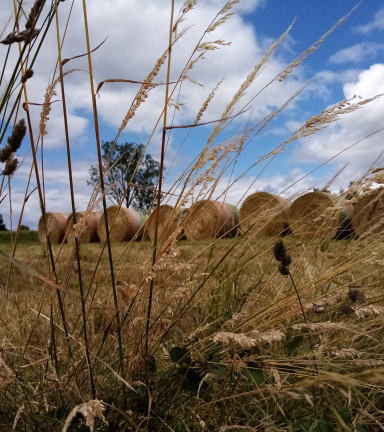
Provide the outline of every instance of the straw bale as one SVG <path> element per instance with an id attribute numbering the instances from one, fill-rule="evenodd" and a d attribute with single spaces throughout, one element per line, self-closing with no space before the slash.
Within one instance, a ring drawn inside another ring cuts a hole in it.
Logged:
<path id="1" fill-rule="evenodd" d="M 157 215 L 159 214 L 158 235 L 158 240 L 163 242 L 167 240 L 176 230 L 180 228 L 180 224 L 182 213 L 177 209 L 172 206 L 165 204 L 159 207 L 160 211 L 158 208 L 155 208 L 146 221 L 144 229 L 149 238 L 153 241 L 155 236 L 155 231 Z"/>
<path id="2" fill-rule="evenodd" d="M 54 244 L 58 244 L 62 243 L 66 233 L 66 224 L 67 218 L 69 214 L 67 213 L 51 212 L 47 212 L 46 217 L 47 227 L 51 243 Z M 44 244 L 46 241 L 46 236 L 45 225 L 43 220 L 43 216 L 41 216 L 38 226 L 38 234 L 40 242 Z"/>
<path id="3" fill-rule="evenodd" d="M 187 212 L 184 223 L 184 234 L 188 240 L 209 240 L 213 238 L 225 236 L 230 237 L 236 235 L 238 227 L 239 215 L 238 209 L 233 205 L 221 202 L 206 200 L 195 202 Z"/>
<path id="4" fill-rule="evenodd" d="M 275 236 L 284 233 L 288 227 L 288 216 L 290 205 L 289 201 L 281 197 L 265 192 L 257 192 L 247 197 L 240 209 L 240 226 L 243 233 L 248 233 L 255 236 L 266 236 L 264 235 Z"/>
<path id="5" fill-rule="evenodd" d="M 81 227 L 82 230 L 81 241 L 83 243 L 97 242 L 99 239 L 97 232 L 98 224 L 101 217 L 103 213 L 100 211 L 91 211 L 89 215 L 84 227 Z M 75 234 L 73 226 L 73 217 L 72 213 L 67 219 L 66 225 L 67 233 L 67 242 L 74 241 L 75 237 L 74 233 Z M 76 220 L 76 224 L 79 224 L 81 220 L 85 217 L 86 213 L 85 211 L 75 213 Z"/>
<path id="6" fill-rule="evenodd" d="M 142 226 L 145 218 L 144 214 L 135 210 L 117 206 L 113 206 L 107 209 L 107 216 L 111 242 L 123 242 L 132 240 L 137 233 L 136 239 L 140 239 L 143 233 Z M 99 237 L 102 242 L 106 241 L 105 219 L 104 214 L 100 219 L 97 231 Z"/>
<path id="7" fill-rule="evenodd" d="M 314 238 L 334 238 L 338 233 L 338 229 L 341 224 L 345 224 L 346 220 L 350 220 L 352 216 L 353 208 L 350 204 L 342 204 L 343 209 L 341 211 L 337 210 L 335 203 L 336 197 L 329 193 L 325 192 L 315 191 L 303 195 L 296 199 L 290 207 L 289 216 L 289 225 L 292 232 L 297 235 L 302 235 Z"/>
<path id="8" fill-rule="evenodd" d="M 352 223 L 355 233 L 359 236 L 370 230 L 372 234 L 377 234 L 379 235 L 384 233 L 384 188 L 382 187 L 362 196 L 355 204 L 354 209 L 354 213 Z"/>

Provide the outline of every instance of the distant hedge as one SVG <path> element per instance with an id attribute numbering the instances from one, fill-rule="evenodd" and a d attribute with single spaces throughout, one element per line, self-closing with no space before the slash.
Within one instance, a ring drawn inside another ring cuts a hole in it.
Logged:
<path id="1" fill-rule="evenodd" d="M 20 230 L 19 236 L 18 243 L 37 243 L 39 242 L 38 233 L 37 231 Z M 11 242 L 11 231 L 4 231 L 0 232 L 0 248 L 2 244 L 6 244 Z M 15 238 L 16 232 L 13 232 L 12 235 L 13 239 Z"/>

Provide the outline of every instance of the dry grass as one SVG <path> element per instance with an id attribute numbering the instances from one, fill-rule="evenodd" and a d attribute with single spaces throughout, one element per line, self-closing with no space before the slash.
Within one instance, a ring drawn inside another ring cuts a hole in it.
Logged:
<path id="1" fill-rule="evenodd" d="M 162 230 L 156 217 L 153 240 L 130 241 L 141 237 L 141 229 L 127 234 L 119 218 L 103 218 L 103 243 L 81 244 L 87 221 L 76 221 L 75 243 L 56 244 L 49 230 L 42 244 L 20 242 L 21 215 L 16 235 L 0 247 L 0 429 L 24 431 L 56 430 L 71 431 L 214 431 L 241 430 L 280 431 L 368 431 L 383 427 L 383 330 L 384 296 L 382 291 L 384 247 L 380 210 L 373 225 L 367 221 L 358 238 L 341 241 L 322 235 L 310 238 L 305 235 L 289 236 L 274 250 L 278 236 L 256 237 L 254 227 L 268 224 L 277 214 L 264 203 L 240 235 L 235 217 L 230 218 L 233 239 L 212 238 L 208 241 L 179 241 L 183 226 L 161 239 Z M 13 137 L 20 137 L 19 104 L 24 101 L 33 159 L 30 175 L 35 174 L 43 221 L 46 214 L 44 198 L 44 171 L 39 168 L 37 149 L 46 134 L 52 99 L 60 83 L 65 125 L 66 121 L 65 89 L 58 16 L 60 3 L 55 0 L 43 26 L 57 25 L 58 62 L 44 99 L 38 138 L 34 137 L 28 109 L 28 87 L 33 83 L 31 54 L 36 40 L 44 40 L 45 32 L 34 29 L 44 2 L 36 0 L 28 19 L 27 30 L 19 32 L 21 7 L 15 3 L 15 30 L 6 39 L 6 43 L 19 43 L 20 60 L 15 65 L 3 64 L 13 70 L 10 80 L 1 91 L 0 112 L 5 114 L 6 128 L 13 121 Z M 236 163 L 242 151 L 300 92 L 257 125 L 246 124 L 228 141 L 217 143 L 221 133 L 233 119 L 232 113 L 286 35 L 287 31 L 272 45 L 231 98 L 202 151 L 168 191 L 178 195 L 174 213 L 183 214 L 193 195 L 199 205 L 213 198 L 223 175 Z M 193 80 L 188 73 L 213 50 L 229 43 L 220 39 L 210 43 L 204 39 L 231 18 L 238 0 L 230 0 L 221 8 L 201 36 L 172 89 L 167 83 L 164 108 L 146 146 L 146 150 L 162 117 L 163 123 L 161 167 L 164 159 L 166 137 L 169 127 L 168 104 L 182 80 Z M 115 142 L 155 86 L 154 80 L 167 61 L 168 84 L 173 47 L 187 32 L 178 28 L 197 1 L 186 0 L 176 19 L 172 8 L 168 46 L 147 76 L 122 121 Z M 345 100 L 309 119 L 287 140 L 255 161 L 255 165 L 277 155 L 295 140 L 305 138 L 381 96 L 361 101 Z M 338 201 L 352 203 L 373 195 L 370 187 L 384 182 L 381 168 L 372 166 L 367 175 L 338 197 Z M 100 175 L 107 169 L 101 165 L 100 143 L 86 5 L 83 0 L 84 24 Z M 272 80 L 252 100 L 273 82 L 284 80 L 343 21 L 338 21 L 335 26 Z M 16 146 L 5 147 L 4 161 L 14 164 L 0 185 L 0 199 L 11 190 L 11 175 L 17 175 L 18 161 L 13 157 Z M 91 195 L 86 216 L 102 204 L 107 211 L 103 180 Z M 73 216 L 77 217 L 71 167 L 70 142 L 66 135 Z M 7 106 L 20 74 L 25 77 L 12 109 Z M 328 218 L 336 212 L 333 205 L 327 204 L 313 218 Z M 193 127 L 197 127 L 217 88 L 216 86 L 198 113 Z M 162 175 L 160 171 L 156 206 L 167 204 L 167 193 L 162 200 Z M 123 231 L 122 239 L 130 243 L 112 243 L 114 232 Z M 223 236 L 227 231 L 225 218 L 215 228 Z M 28 183 L 22 205 L 23 211 L 30 192 Z M 309 217 L 304 222 L 314 226 L 317 221 Z M 243 173 L 228 186 L 220 200 Z M 117 215 L 124 198 L 114 211 Z"/>

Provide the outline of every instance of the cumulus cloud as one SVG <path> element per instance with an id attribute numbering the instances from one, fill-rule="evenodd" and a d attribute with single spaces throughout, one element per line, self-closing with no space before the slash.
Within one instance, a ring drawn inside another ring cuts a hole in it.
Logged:
<path id="1" fill-rule="evenodd" d="M 162 0 L 158 1 L 142 0 L 134 3 L 123 0 L 115 0 L 112 7 L 110 2 L 98 0 L 88 4 L 91 44 L 93 48 L 107 37 L 107 41 L 93 55 L 93 70 L 95 78 L 99 81 L 112 78 L 124 78 L 141 81 L 148 75 L 168 45 L 169 8 L 168 3 Z M 245 22 L 243 13 L 253 10 L 265 2 L 261 0 L 248 0 L 241 3 L 243 12 L 230 18 L 228 22 L 206 37 L 208 41 L 221 39 L 232 44 L 206 53 L 206 59 L 199 62 L 189 75 L 205 86 L 200 87 L 187 82 L 183 83 L 179 98 L 186 104 L 178 116 L 178 123 L 193 120 L 208 94 L 218 81 L 225 78 L 206 114 L 207 121 L 220 116 L 225 106 L 252 69 L 263 57 L 265 46 L 265 38 L 260 38 L 251 24 Z M 192 26 L 173 48 L 171 79 L 177 78 L 204 31 L 225 2 L 221 0 L 209 0 L 198 4 L 194 10 L 190 11 L 184 24 Z M 139 86 L 135 84 L 106 83 L 101 90 L 98 102 L 98 110 L 101 121 L 117 129 L 130 106 Z M 48 33 L 35 67 L 35 77 L 28 84 L 29 99 L 42 103 L 46 85 L 53 72 L 57 56 L 56 31 L 53 24 Z M 89 79 L 86 73 L 77 72 L 65 78 L 65 82 L 68 111 L 75 116 L 81 117 L 92 110 Z M 159 87 L 150 92 L 148 99 L 139 109 L 128 125 L 127 132 L 150 133 L 163 108 L 164 98 L 164 87 Z M 63 48 L 63 58 L 69 58 L 86 52 L 86 46 L 81 2 L 75 2 Z M 254 113 L 255 118 L 262 118 L 272 109 L 280 106 L 299 85 L 294 79 L 289 82 L 272 86 L 258 98 Z M 264 72 L 249 90 L 248 99 L 286 66 L 277 58 L 272 60 Z M 70 4 L 62 3 L 59 9 L 61 34 L 65 26 Z M 87 57 L 70 61 L 66 66 L 88 69 Z M 55 125 L 49 127 L 56 136 L 51 145 L 58 145 L 58 137 L 63 137 Z M 61 107 L 52 108 L 51 118 L 62 118 Z M 166 79 L 164 66 L 155 81 L 160 82 Z M 85 131 L 74 124 L 74 134 L 81 136 Z M 12 47 L 10 64 L 17 58 L 16 47 Z M 37 114 L 33 119 L 37 124 L 39 108 L 35 107 L 30 111 Z M 5 57 L 5 48 L 0 53 L 0 61 Z M 182 1 L 176 1 L 176 11 L 182 5 Z M 6 78 L 10 77 L 12 71 L 6 71 Z M 287 29 L 281 28 L 281 34 Z M 58 99 L 60 93 L 58 85 Z"/>
<path id="2" fill-rule="evenodd" d="M 378 133 L 356 145 L 344 152 L 343 151 L 366 136 L 383 127 L 383 119 L 381 114 L 384 109 L 384 97 L 366 104 L 363 108 L 352 113 L 341 116 L 340 120 L 332 124 L 327 128 L 311 136 L 300 141 L 292 156 L 298 163 L 321 163 L 341 152 L 332 163 L 339 167 L 346 163 L 350 163 L 340 176 L 339 182 L 354 180 L 365 173 L 367 169 L 383 150 L 382 144 L 384 132 Z M 384 64 L 376 64 L 360 73 L 356 81 L 343 84 L 343 90 L 345 98 L 360 94 L 363 99 L 370 98 L 380 93 L 384 93 Z M 296 128 L 298 124 L 291 124 L 292 128 Z"/>
<path id="3" fill-rule="evenodd" d="M 92 49 L 107 37 L 107 41 L 92 55 L 95 83 L 111 78 L 123 78 L 141 81 L 150 73 L 157 60 L 168 46 L 169 2 L 164 0 L 142 0 L 138 1 L 116 0 L 109 2 L 95 0 L 88 3 L 88 17 Z M 265 0 L 246 0 L 241 3 L 242 12 L 230 18 L 228 22 L 206 37 L 206 41 L 221 39 L 232 44 L 206 53 L 205 57 L 189 75 L 205 86 L 201 87 L 184 81 L 180 93 L 180 101 L 186 104 L 176 117 L 176 124 L 191 123 L 212 89 L 224 77 L 223 82 L 202 120 L 207 121 L 220 117 L 226 106 L 253 68 L 262 58 L 266 46 L 267 38 L 259 36 L 253 26 L 244 19 L 244 14 L 264 5 Z M 94 144 L 94 132 L 91 124 L 92 108 L 87 58 L 83 57 L 67 63 L 64 70 L 75 67 L 85 70 L 65 76 L 65 86 L 71 148 L 84 150 L 82 162 L 74 160 L 76 179 L 76 205 L 80 208 L 87 204 L 90 191 L 86 186 L 89 165 L 96 159 Z M 66 171 L 66 158 L 58 159 L 57 152 L 64 154 L 65 139 L 60 84 L 52 108 L 47 126 L 48 134 L 44 139 L 45 172 L 48 209 L 69 209 L 69 192 L 65 185 Z M 171 81 L 177 78 L 206 28 L 224 4 L 225 0 L 209 0 L 198 3 L 195 9 L 189 12 L 183 25 L 193 25 L 175 46 L 172 55 Z M 108 83 L 103 86 L 97 101 L 100 125 L 116 132 L 138 89 L 138 85 Z M 44 102 L 45 89 L 53 74 L 57 58 L 56 30 L 53 22 L 34 67 L 34 76 L 27 84 L 29 101 L 37 103 Z M 164 104 L 164 86 L 152 90 L 120 138 L 124 141 L 131 132 L 139 134 L 146 140 L 160 115 Z M 254 120 L 260 120 L 282 104 L 303 85 L 301 80 L 292 78 L 287 81 L 270 86 L 254 101 L 252 113 Z M 75 1 L 69 22 L 61 58 L 69 58 L 87 52 L 84 29 L 82 3 Z M 251 87 L 238 109 L 266 85 L 275 76 L 285 68 L 286 63 L 277 53 Z M 63 35 L 71 5 L 71 2 L 61 2 L 59 9 L 60 33 Z M 30 106 L 34 135 L 37 136 L 41 107 Z M 17 200 L 17 187 L 25 181 L 24 165 L 15 176 L 15 200 Z M 19 55 L 17 45 L 12 45 L 10 54 L 9 65 L 13 64 Z M 8 1 L 2 10 L 5 17 L 13 13 L 12 4 Z M 6 53 L 6 46 L 0 46 L 0 62 L 4 60 Z M 166 76 L 164 67 L 155 82 L 165 81 Z M 5 73 L 5 81 L 11 78 L 12 70 L 9 66 Z M 13 215 L 18 218 L 18 208 L 15 201 Z M 19 152 L 27 151 L 27 138 Z M 199 146 L 195 146 L 193 157 L 201 150 Z M 177 0 L 176 11 L 181 7 L 183 1 Z M 154 146 L 148 149 L 155 157 L 156 151 Z M 233 122 L 237 127 L 245 118 Z M 168 155 L 172 155 L 172 139 Z M 35 220 L 40 213 L 36 206 Z M 26 222 L 32 213 L 26 212 Z M 35 200 L 31 197 L 28 207 Z M 279 49 L 284 52 L 284 43 Z M 281 34 L 287 29 L 281 27 Z M 43 15 L 48 11 L 48 3 Z"/>
<path id="4" fill-rule="evenodd" d="M 374 30 L 383 30 L 384 28 L 384 7 L 382 7 L 375 13 L 374 18 L 372 21 L 366 24 L 355 27 L 355 31 L 359 33 L 366 34 Z"/>
<path id="5" fill-rule="evenodd" d="M 384 50 L 384 44 L 363 42 L 341 50 L 337 52 L 330 57 L 329 62 L 335 64 L 341 64 L 349 62 L 358 63 L 373 57 L 379 52 Z"/>

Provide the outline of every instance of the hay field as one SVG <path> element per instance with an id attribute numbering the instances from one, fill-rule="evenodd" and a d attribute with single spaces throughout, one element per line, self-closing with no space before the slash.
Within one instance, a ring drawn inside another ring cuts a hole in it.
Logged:
<path id="1" fill-rule="evenodd" d="M 369 243 L 357 240 L 317 240 L 290 236 L 283 239 L 291 259 L 290 272 L 298 289 L 306 318 L 305 322 L 291 279 L 279 273 L 273 250 L 277 238 L 265 237 L 254 239 L 242 237 L 205 242 L 179 241 L 156 273 L 149 343 L 151 360 L 148 380 L 152 388 L 152 415 L 171 422 L 178 431 L 202 422 L 214 429 L 223 415 L 229 415 L 238 424 L 278 424 L 291 430 L 319 425 L 318 430 L 335 430 L 339 424 L 357 424 L 361 431 L 371 419 L 360 413 L 359 403 L 366 401 L 381 405 L 380 372 L 384 359 L 381 340 L 384 299 L 382 288 L 384 273 L 381 263 L 384 256 L 383 246 L 376 247 L 377 255 L 372 259 Z M 79 313 L 79 281 L 75 265 L 69 275 L 67 264 L 74 252 L 73 244 L 54 247 L 59 282 L 66 282 L 65 314 L 69 335 L 66 340 L 61 320 L 50 320 L 55 291 L 37 278 L 12 268 L 12 284 L 6 306 L 2 313 L 0 337 L 6 342 L 4 348 L 9 366 L 8 380 L 18 373 L 36 406 L 34 415 L 26 418 L 22 423 L 54 424 L 61 429 L 77 387 L 82 395 L 91 391 L 84 355 L 84 341 Z M 111 369 L 114 365 L 119 369 L 118 338 L 109 273 L 108 255 L 104 253 L 95 276 L 94 272 L 103 244 L 81 244 L 82 281 L 87 295 L 87 340 L 92 358 L 92 371 L 97 397 L 103 400 L 109 424 L 117 426 L 118 421 L 126 428 L 138 428 L 148 404 L 148 394 L 143 387 L 147 369 L 140 353 L 143 342 L 139 335 L 145 333 L 147 308 L 143 283 L 151 267 L 147 262 L 154 245 L 148 241 L 112 245 L 121 317 L 121 333 L 125 373 L 130 384 L 122 385 L 122 378 Z M 43 275 L 49 270 L 46 251 L 42 244 L 21 244 L 15 257 Z M 0 418 L 5 425 L 16 415 L 17 407 L 5 403 Z M 5 286 L 8 266 L 0 261 L 0 285 Z M 15 401 L 23 399 L 22 393 L 8 387 L 9 397 Z M 72 371 L 76 371 L 75 385 L 68 386 L 72 379 Z M 52 339 L 52 331 L 55 335 L 55 346 L 46 342 Z M 266 418 L 265 410 L 277 407 Z M 9 244 L 3 247 L 8 254 L 12 250 Z M 29 393 L 38 384 L 40 392 Z M 101 430 L 109 430 L 98 420 Z M 125 406 L 125 414 L 118 406 Z"/>

